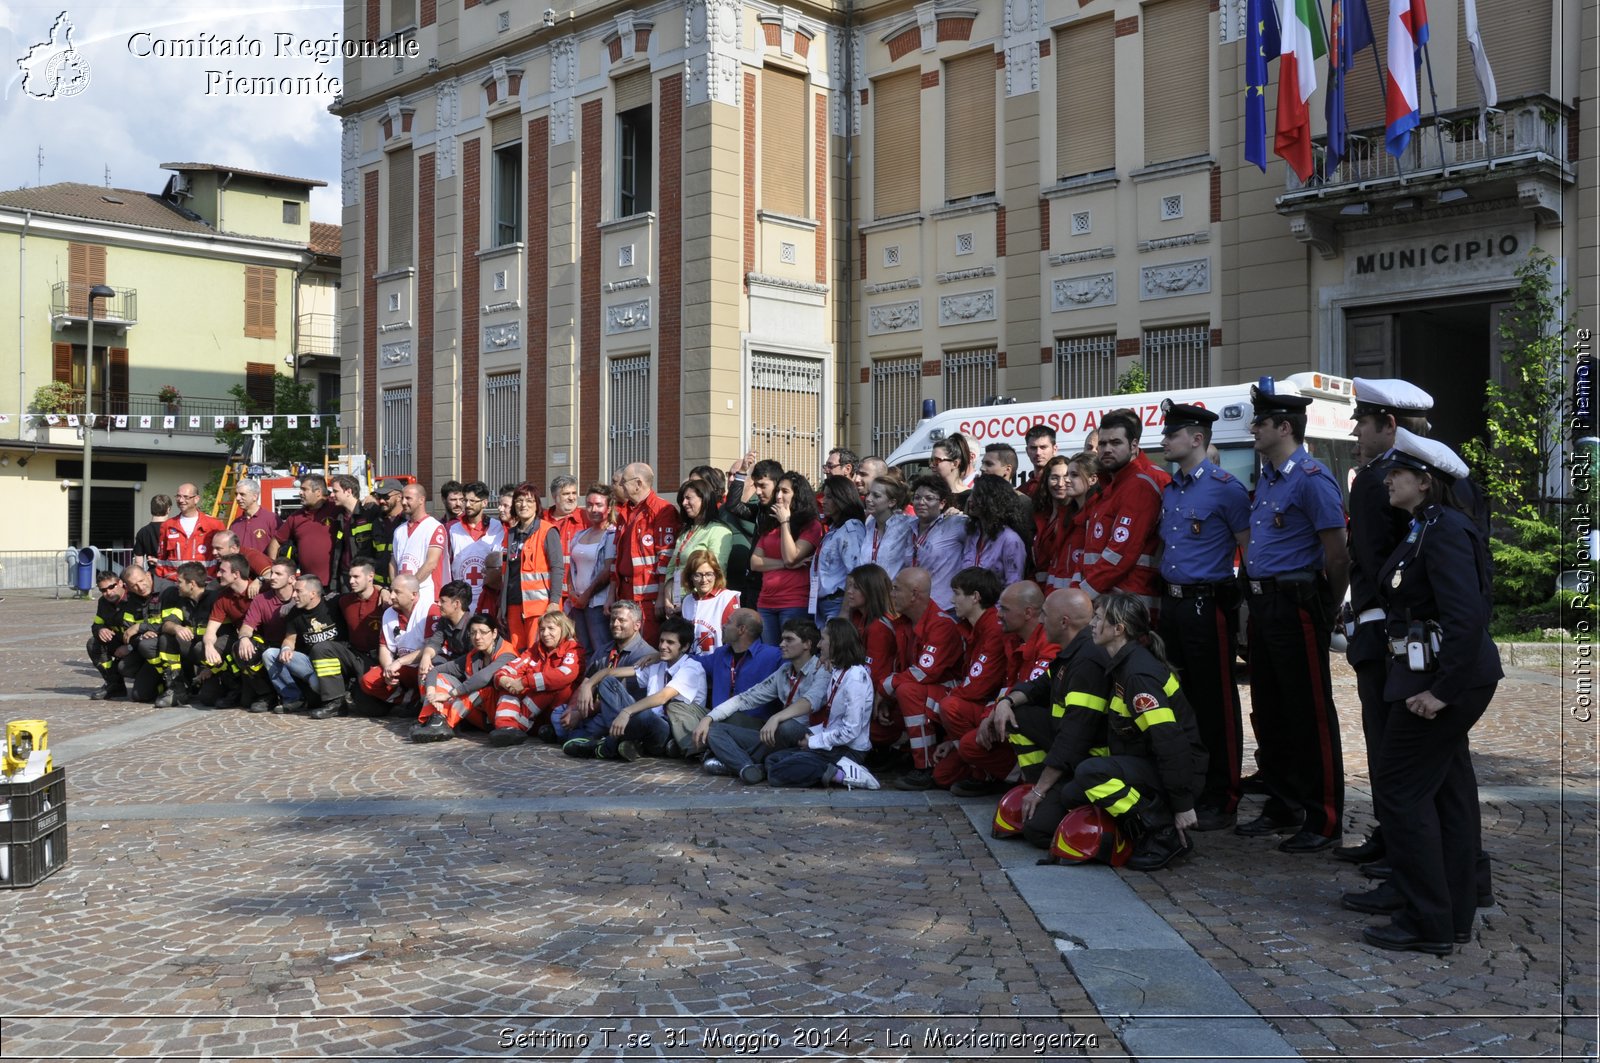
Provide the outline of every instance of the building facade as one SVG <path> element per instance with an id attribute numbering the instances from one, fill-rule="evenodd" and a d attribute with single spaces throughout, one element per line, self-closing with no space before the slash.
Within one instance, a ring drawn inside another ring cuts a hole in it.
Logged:
<path id="1" fill-rule="evenodd" d="M 0 317 L 16 323 L 15 343 L 0 343 L 0 373 L 18 383 L 13 398 L 0 404 L 0 495 L 12 511 L 31 514 L 8 531 L 7 550 L 47 550 L 77 544 L 80 532 L 83 432 L 93 431 L 91 540 L 100 547 L 128 547 L 136 530 L 149 520 L 149 499 L 189 480 L 204 485 L 227 455 L 215 438 L 217 417 L 245 413 L 229 390 L 239 384 L 270 410 L 276 371 L 314 379 L 336 413 L 339 366 L 334 294 L 340 281 L 338 227 L 310 222 L 310 188 L 323 182 L 200 163 L 168 163 L 171 174 L 161 194 L 67 182 L 0 193 L 0 260 L 15 268 L 16 284 L 0 285 Z M 89 289 L 101 284 L 114 294 L 94 301 L 93 357 L 89 353 Z"/>
<path id="2" fill-rule="evenodd" d="M 1482 380 L 1495 374 L 1496 319 L 1520 263 L 1536 245 L 1556 257 L 1558 284 L 1582 280 L 1577 232 L 1580 176 L 1593 168 L 1593 108 L 1578 109 L 1578 0 L 1479 6 L 1501 102 L 1477 140 L 1478 92 L 1456 11 L 1435 10 L 1430 58 L 1438 100 L 1398 164 L 1383 152 L 1378 78 L 1367 52 L 1350 81 L 1351 158 L 1302 187 L 1274 157 L 1265 174 L 1242 161 L 1244 0 L 1026 0 L 789 6 L 724 0 L 588 4 L 545 12 L 479 0 L 348 0 L 346 37 L 416 43 L 416 57 L 347 60 L 343 116 L 345 405 L 349 446 L 377 455 L 381 471 L 506 482 L 572 473 L 589 483 L 630 460 L 650 460 L 670 486 L 694 463 L 726 465 L 749 448 L 814 476 L 829 445 L 885 454 L 910 432 L 925 407 L 1111 393 L 1135 365 L 1155 390 L 1175 390 L 1300 371 L 1412 376 L 1452 408 L 1446 435 L 1470 434 L 1481 421 L 1482 386 L 1456 371 L 1467 357 Z M 1322 92 L 1310 104 L 1321 145 Z"/>

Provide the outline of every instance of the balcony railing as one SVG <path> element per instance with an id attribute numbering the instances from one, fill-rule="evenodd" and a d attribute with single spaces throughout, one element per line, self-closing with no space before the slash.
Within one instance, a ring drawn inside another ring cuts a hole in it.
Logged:
<path id="1" fill-rule="evenodd" d="M 152 418 L 150 427 L 141 430 L 163 430 L 177 434 L 211 436 L 216 432 L 215 417 L 222 416 L 235 419 L 245 412 L 234 398 L 185 397 L 177 404 L 164 403 L 154 394 L 112 392 L 109 396 L 99 392 L 94 395 L 94 412 L 97 417 L 127 415 L 128 423 L 124 429 L 111 425 L 112 431 L 140 430 L 139 417 L 148 416 Z M 61 415 L 84 414 L 83 392 L 75 389 L 67 406 L 55 412 Z M 165 430 L 162 419 L 170 414 L 175 417 L 173 428 Z M 191 428 L 188 423 L 191 416 L 199 416 L 199 426 Z"/>
<path id="2" fill-rule="evenodd" d="M 1386 150 L 1384 126 L 1353 131 L 1347 138 L 1347 154 L 1330 173 L 1326 167 L 1326 137 L 1318 137 L 1314 146 L 1313 175 L 1304 183 L 1286 166 L 1286 198 L 1358 186 L 1493 170 L 1516 163 L 1541 163 L 1567 170 L 1569 109 L 1547 96 L 1534 96 L 1507 101 L 1486 116 L 1484 140 L 1478 138 L 1479 111 L 1474 107 L 1440 113 L 1436 122 L 1432 115 L 1424 114 L 1421 125 L 1413 131 L 1406 152 L 1398 159 Z"/>
<path id="3" fill-rule="evenodd" d="M 310 356 L 330 356 L 337 357 L 340 353 L 340 331 L 338 317 L 332 314 L 306 313 L 299 316 L 297 324 L 296 354 Z"/>
<path id="4" fill-rule="evenodd" d="M 73 285 L 66 282 L 58 282 L 51 287 L 51 312 L 53 319 L 87 320 L 87 287 L 83 285 Z M 114 288 L 114 297 L 96 300 L 96 321 L 130 325 L 137 323 L 137 290 L 130 288 Z"/>

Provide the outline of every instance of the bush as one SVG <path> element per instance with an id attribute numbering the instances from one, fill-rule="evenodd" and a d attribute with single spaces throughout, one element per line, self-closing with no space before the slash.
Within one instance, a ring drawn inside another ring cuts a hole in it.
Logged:
<path id="1" fill-rule="evenodd" d="M 1505 533 L 1491 538 L 1490 549 L 1493 567 L 1493 603 L 1496 611 L 1520 611 L 1549 600 L 1561 567 L 1562 528 L 1553 520 L 1512 516 L 1503 518 Z"/>
<path id="2" fill-rule="evenodd" d="M 70 383 L 57 380 L 42 385 L 36 389 L 30 405 L 33 411 L 45 414 L 67 412 L 73 407 L 73 393 Z"/>

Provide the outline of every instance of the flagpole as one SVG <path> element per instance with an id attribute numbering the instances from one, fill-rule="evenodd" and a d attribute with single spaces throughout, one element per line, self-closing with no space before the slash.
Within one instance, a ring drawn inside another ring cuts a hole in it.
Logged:
<path id="1" fill-rule="evenodd" d="M 1431 54 L 1427 42 L 1423 42 L 1422 47 L 1423 57 L 1427 72 L 1434 113 L 1435 132 L 1440 155 L 1441 175 L 1445 172 L 1447 168 L 1444 152 L 1437 100 L 1437 96 L 1431 64 Z"/>
<path id="2" fill-rule="evenodd" d="M 1328 42 L 1329 67 L 1330 71 L 1326 93 L 1333 93 L 1333 69 L 1334 43 L 1328 32 L 1327 22 L 1323 12 L 1320 0 L 1316 0 L 1314 4 L 1324 41 Z M 1327 154 L 1325 146 L 1323 160 L 1322 175 L 1323 183 L 1327 184 L 1330 179 L 1326 167 Z M 1339 67 L 1341 80 L 1344 68 Z M 1326 134 L 1331 138 L 1331 130 Z"/>
<path id="3" fill-rule="evenodd" d="M 1378 55 L 1378 48 L 1375 39 L 1372 52 L 1380 89 L 1380 100 L 1383 104 L 1384 113 L 1387 117 L 1387 79 Z M 1399 156 L 1393 156 L 1398 173 L 1401 178 L 1405 177 L 1403 162 Z"/>

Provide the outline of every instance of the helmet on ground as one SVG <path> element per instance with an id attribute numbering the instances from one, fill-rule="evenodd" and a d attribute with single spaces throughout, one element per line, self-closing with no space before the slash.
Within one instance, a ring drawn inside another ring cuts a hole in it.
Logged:
<path id="1" fill-rule="evenodd" d="M 1119 831 L 1112 816 L 1094 805 L 1084 805 L 1071 810 L 1062 819 L 1055 833 L 1050 849 L 1051 855 L 1061 861 L 1072 863 L 1085 863 L 1097 860 L 1115 866 L 1123 866 L 1132 855 L 1132 847 Z"/>
<path id="2" fill-rule="evenodd" d="M 1022 813 L 1023 801 L 1032 787 L 1030 783 L 1023 783 L 1010 789 L 1002 798 L 995 812 L 991 830 L 991 836 L 998 839 L 1017 836 L 1022 833 L 1024 818 Z"/>

